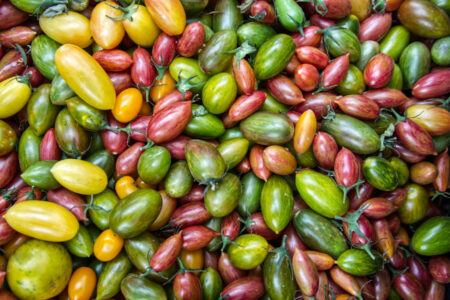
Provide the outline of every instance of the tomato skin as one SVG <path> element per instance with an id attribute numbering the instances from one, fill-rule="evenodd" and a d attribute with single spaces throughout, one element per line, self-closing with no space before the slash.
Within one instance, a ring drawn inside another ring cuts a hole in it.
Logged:
<path id="1" fill-rule="evenodd" d="M 106 71 L 110 71 L 117 72 L 126 70 L 133 62 L 133 61 L 128 53 L 122 50 L 116 49 L 111 50 L 101 50 L 93 54 L 93 58 L 97 60 L 100 64 Z"/>
<path id="2" fill-rule="evenodd" d="M 89 300 L 91 296 L 94 291 L 97 279 L 95 272 L 91 268 L 85 267 L 80 267 L 73 273 L 68 285 L 68 293 L 70 300 Z"/>
<path id="3" fill-rule="evenodd" d="M 163 98 L 171 92 L 175 92 L 175 81 L 170 74 L 168 70 L 166 70 L 160 80 L 156 80 L 154 85 L 151 89 L 150 92 L 150 96 L 152 100 L 156 103 L 163 99 Z M 185 95 L 185 99 L 190 100 L 187 96 L 190 91 L 187 91 Z M 154 111 L 155 112 L 156 110 L 156 106 L 155 104 Z M 181 102 L 181 97 L 180 100 Z"/>
<path id="4" fill-rule="evenodd" d="M 110 229 L 107 229 L 100 234 L 97 238 L 94 244 L 94 254 L 97 259 L 104 262 L 110 261 L 118 255 L 122 249 L 124 242 L 124 240 Z"/>
<path id="5" fill-rule="evenodd" d="M 60 184 L 73 192 L 86 195 L 97 194 L 103 191 L 106 187 L 108 179 L 104 170 L 97 166 L 86 161 L 71 159 L 66 159 L 58 162 L 54 165 L 50 171 L 55 178 Z"/>
<path id="6" fill-rule="evenodd" d="M 51 202 L 36 200 L 30 200 L 15 204 L 9 209 L 4 217 L 10 226 L 17 231 L 27 235 L 28 236 L 48 241 L 57 242 L 67 241 L 73 238 L 77 233 L 79 226 L 78 221 L 73 214 L 63 207 Z"/>
<path id="7" fill-rule="evenodd" d="M 74 92 L 89 104 L 98 109 L 104 110 L 113 109 L 116 96 L 114 88 L 107 74 L 95 59 L 78 46 L 67 44 L 62 46 L 56 51 L 55 58 L 55 63 L 58 71 L 62 77 Z"/>
<path id="8" fill-rule="evenodd" d="M 433 72 L 424 76 L 417 81 L 412 88 L 412 95 L 417 98 L 422 99 L 437 97 L 444 95 L 450 92 L 450 84 L 446 78 L 449 78 L 450 74 L 450 70 L 441 70 L 443 71 Z"/>
<path id="9" fill-rule="evenodd" d="M 177 42 L 177 52 L 181 55 L 185 57 L 191 57 L 195 55 L 203 45 L 205 38 L 205 30 L 201 22 L 196 22 L 188 25 L 184 31 L 183 34 Z M 168 64 L 168 62 L 165 63 Z"/>
<path id="10" fill-rule="evenodd" d="M 371 100 L 363 95 L 348 95 L 340 98 L 336 101 L 340 109 L 345 113 L 356 118 L 364 120 L 372 120 L 377 119 L 380 113 L 380 108 L 377 103 Z"/>
<path id="11" fill-rule="evenodd" d="M 125 35 L 125 31 L 122 22 L 116 22 L 108 17 L 118 18 L 123 14 L 120 10 L 113 8 L 116 4 L 111 1 L 105 1 L 97 4 L 92 11 L 90 19 L 90 26 L 93 38 L 98 46 L 104 49 L 112 49 L 117 47 L 120 43 Z"/>
<path id="12" fill-rule="evenodd" d="M 152 18 L 145 6 L 137 4 L 133 7 L 138 9 L 131 15 L 132 20 L 126 18 L 123 22 L 123 26 L 129 38 L 135 43 L 140 46 L 147 48 L 153 45 L 160 32 L 160 30 L 155 23 Z"/>
<path id="13" fill-rule="evenodd" d="M 295 83 L 302 91 L 309 92 L 314 91 L 317 87 L 319 85 L 320 75 L 317 69 L 317 68 L 310 64 L 300 64 L 295 70 Z"/>
<path id="14" fill-rule="evenodd" d="M 358 36 L 361 43 L 371 40 L 379 42 L 386 34 L 391 27 L 392 21 L 392 16 L 389 12 L 385 14 L 375 14 L 371 16 L 362 22 L 360 28 L 359 34 Z"/>
<path id="15" fill-rule="evenodd" d="M 329 59 L 329 58 L 326 53 L 318 49 L 311 46 L 303 46 L 301 47 L 296 49 L 295 52 L 297 56 L 298 59 L 303 63 L 307 63 L 312 65 L 319 69 L 323 69 L 324 68 L 328 65 Z"/>
<path id="16" fill-rule="evenodd" d="M 91 33 L 91 29 L 89 23 L 89 19 L 79 13 L 70 10 L 67 14 L 63 14 L 53 17 L 39 17 L 39 23 L 40 27 L 48 37 L 61 44 L 71 44 L 79 46 L 81 48 L 85 48 L 92 44 Z"/>
<path id="17" fill-rule="evenodd" d="M 111 111 L 116 120 L 123 123 L 127 123 L 134 119 L 138 114 L 142 106 L 143 100 L 141 92 L 135 88 L 128 88 L 120 93 L 117 97 L 115 104 L 115 106 Z"/>
<path id="18" fill-rule="evenodd" d="M 301 154 L 305 153 L 309 149 L 313 142 L 316 131 L 317 123 L 315 115 L 313 111 L 309 109 L 302 114 L 297 122 L 295 127 L 293 144 L 295 151 Z"/>
<path id="19" fill-rule="evenodd" d="M 336 85 L 337 85 L 343 80 L 346 75 L 349 68 L 349 53 L 338 57 L 327 65 L 322 74 L 322 86 L 325 88 L 331 88 Z"/>
<path id="20" fill-rule="evenodd" d="M 6 79 L 0 83 L 0 118 L 3 119 L 12 116 L 18 112 L 24 107 L 28 100 L 31 94 L 31 89 L 27 84 L 19 82 L 19 77 L 15 77 Z"/>
<path id="21" fill-rule="evenodd" d="M 124 176 L 117 180 L 115 186 L 115 190 L 119 198 L 122 199 L 140 189 L 136 187 L 134 179 L 130 176 Z"/>
<path id="22" fill-rule="evenodd" d="M 182 34 L 186 25 L 186 15 L 183 7 L 180 0 L 146 0 L 145 2 L 148 10 L 154 21 L 159 28 L 170 36 L 174 36 Z"/>

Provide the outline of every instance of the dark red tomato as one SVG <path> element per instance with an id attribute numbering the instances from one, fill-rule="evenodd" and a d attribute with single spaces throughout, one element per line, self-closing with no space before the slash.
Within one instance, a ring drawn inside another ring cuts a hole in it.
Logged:
<path id="1" fill-rule="evenodd" d="M 61 151 L 57 143 L 55 132 L 54 128 L 50 128 L 45 134 L 41 142 L 40 149 L 40 159 L 43 160 L 59 160 L 61 156 Z"/>
<path id="2" fill-rule="evenodd" d="M 101 131 L 101 135 L 103 143 L 106 149 L 114 155 L 122 153 L 127 147 L 127 141 L 128 137 L 127 133 L 122 131 L 118 131 L 111 129 L 105 129 Z M 107 122 L 109 127 L 116 128 L 122 128 L 126 127 L 126 125 L 117 121 L 112 114 L 113 113 L 108 112 L 107 117 Z"/>
<path id="3" fill-rule="evenodd" d="M 384 87 L 388 84 L 391 79 L 394 69 L 395 64 L 393 58 L 389 55 L 382 53 L 380 53 L 371 58 L 366 66 L 364 70 L 364 77 L 366 84 L 370 87 L 375 89 Z"/>
<path id="4" fill-rule="evenodd" d="M 343 80 L 347 73 L 349 66 L 349 52 L 347 54 L 340 56 L 335 59 L 329 64 L 327 65 L 322 74 L 322 87 L 326 89 L 328 88 L 332 88 L 336 86 Z"/>
<path id="5" fill-rule="evenodd" d="M 122 91 L 132 86 L 132 79 L 129 71 L 124 71 L 122 72 L 108 72 L 108 76 L 110 80 L 114 87 L 116 94 L 118 94 Z"/>
<path id="6" fill-rule="evenodd" d="M 327 115 L 327 107 L 331 106 L 334 109 L 336 109 L 337 105 L 335 102 L 337 95 L 333 93 L 329 92 L 319 92 L 321 93 L 313 94 L 309 93 L 305 94 L 305 102 L 299 104 L 294 107 L 294 110 L 302 113 L 310 109 L 314 112 L 317 120 L 321 120 L 323 116 Z"/>
<path id="7" fill-rule="evenodd" d="M 395 277 L 393 281 L 393 285 L 398 294 L 404 299 L 419 300 L 423 299 L 424 295 L 424 291 L 422 286 L 418 279 L 416 279 L 411 273 L 407 272 Z"/>
<path id="8" fill-rule="evenodd" d="M 41 85 L 43 82 L 45 78 L 44 77 L 41 73 L 36 67 L 33 66 L 31 67 L 26 68 L 22 74 L 24 76 L 29 76 L 29 80 L 32 87 L 35 88 Z"/>
<path id="9" fill-rule="evenodd" d="M 203 44 L 205 39 L 205 30 L 203 26 L 200 22 L 195 22 L 188 25 L 183 32 L 182 36 L 179 39 L 177 43 L 177 51 L 181 56 L 188 57 L 194 56 L 199 51 Z"/>
<path id="10" fill-rule="evenodd" d="M 319 164 L 323 168 L 328 169 L 332 169 L 334 166 L 335 159 L 338 151 L 338 147 L 336 142 L 332 136 L 327 133 L 323 132 L 318 132 L 314 139 L 313 144 L 313 151 L 316 158 Z"/>
<path id="11" fill-rule="evenodd" d="M 304 102 L 302 91 L 287 77 L 283 75 L 279 75 L 270 79 L 266 82 L 266 86 L 272 96 L 280 102 L 289 105 L 295 105 Z"/>
<path id="12" fill-rule="evenodd" d="M 334 164 L 334 169 L 336 182 L 341 185 L 348 187 L 356 183 L 359 177 L 359 166 L 356 158 L 354 154 L 349 150 L 344 147 L 342 147 L 340 151 L 337 153 Z"/>
<path id="13" fill-rule="evenodd" d="M 0 188 L 3 188 L 12 180 L 18 169 L 19 165 L 18 157 L 17 152 L 13 151 L 9 152 L 11 153 L 1 156 L 0 157 Z M 2 209 L 1 207 L 0 210 Z"/>
<path id="14" fill-rule="evenodd" d="M 270 24 L 274 24 L 276 21 L 276 14 L 274 8 L 266 1 L 257 1 L 252 4 L 252 5 L 250 9 L 250 15 L 253 17 L 257 16 L 261 16 L 263 18 L 258 18 L 259 22 L 261 23 Z"/>
<path id="15" fill-rule="evenodd" d="M 0 24 L 0 29 L 5 29 L 13 27 L 20 24 L 24 22 L 28 19 L 30 15 L 27 13 L 17 8 L 12 4 L 8 1 L 1 1 L 0 4 L 0 20 L 2 20 Z"/>
<path id="16" fill-rule="evenodd" d="M 134 83 L 139 86 L 148 87 L 153 83 L 157 75 L 156 69 L 152 63 L 152 58 L 148 51 L 139 46 L 133 53 L 132 60 L 133 58 L 133 64 L 131 68 L 131 77 Z"/>
<path id="17" fill-rule="evenodd" d="M 392 16 L 389 12 L 385 14 L 374 14 L 369 17 L 363 21 L 360 25 L 359 32 L 359 39 L 361 43 L 370 40 L 376 41 L 380 41 L 386 34 L 389 30 L 391 26 L 392 22 Z"/>
<path id="18" fill-rule="evenodd" d="M 176 38 L 167 34 L 162 32 L 155 41 L 155 42 L 152 48 L 152 57 L 155 63 L 159 66 L 168 66 L 172 61 L 175 56 L 176 52 Z"/>

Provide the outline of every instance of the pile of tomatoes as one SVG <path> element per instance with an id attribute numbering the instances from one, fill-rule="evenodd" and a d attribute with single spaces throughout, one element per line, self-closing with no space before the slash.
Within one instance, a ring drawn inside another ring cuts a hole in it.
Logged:
<path id="1" fill-rule="evenodd" d="M 450 0 L 439 0 L 199 0 L 0 0 L 0 299 L 147 299 L 208 300 L 373 299 L 444 300 L 446 284 L 450 282 L 450 234 L 449 199 L 450 89 Z"/>

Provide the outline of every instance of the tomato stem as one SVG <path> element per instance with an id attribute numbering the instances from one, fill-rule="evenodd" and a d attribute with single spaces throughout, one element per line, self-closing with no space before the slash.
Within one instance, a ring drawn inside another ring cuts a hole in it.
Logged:
<path id="1" fill-rule="evenodd" d="M 240 63 L 241 60 L 245 58 L 246 55 L 254 53 L 257 49 L 249 44 L 247 39 L 241 46 L 229 51 L 227 51 L 224 53 L 231 54 L 235 54 L 234 59 L 235 67 L 239 69 Z"/>
<path id="2" fill-rule="evenodd" d="M 324 16 L 328 13 L 328 10 L 323 0 L 297 0 L 297 2 L 313 2 L 314 4 L 315 10 L 319 15 Z"/>
<path id="3" fill-rule="evenodd" d="M 108 3 L 104 3 L 107 5 L 122 12 L 123 14 L 119 17 L 112 17 L 107 15 L 108 18 L 116 22 L 121 22 L 125 20 L 133 21 L 132 15 L 137 11 L 139 7 L 135 4 L 135 0 L 133 0 L 130 4 L 124 7 L 123 7 L 119 5 L 112 5 Z M 122 5 L 127 4 L 122 1 L 119 1 Z"/>
<path id="4" fill-rule="evenodd" d="M 242 4 L 237 6 L 237 8 L 239 8 L 241 12 L 241 13 L 245 13 L 248 9 L 250 9 L 253 3 L 257 1 L 255 0 L 245 0 Z"/>
<path id="5" fill-rule="evenodd" d="M 370 203 L 364 204 L 364 205 L 358 208 L 355 212 L 346 214 L 346 217 L 336 216 L 335 215 L 335 219 L 340 221 L 345 222 L 348 224 L 349 237 L 350 243 L 352 240 L 352 236 L 354 231 L 355 232 L 361 237 L 365 239 L 367 243 L 371 242 L 369 238 L 361 231 L 357 222 L 362 214 L 371 206 L 372 202 Z"/>

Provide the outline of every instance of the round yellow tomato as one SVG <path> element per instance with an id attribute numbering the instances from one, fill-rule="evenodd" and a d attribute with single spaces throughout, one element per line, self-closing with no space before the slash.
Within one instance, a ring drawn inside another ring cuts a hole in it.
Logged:
<path id="1" fill-rule="evenodd" d="M 87 103 L 98 109 L 105 110 L 112 109 L 115 103 L 116 95 L 114 87 L 105 71 L 95 59 L 85 51 L 79 47 L 74 45 L 67 44 L 59 47 L 55 54 L 55 62 L 58 72 L 73 91 Z"/>
<path id="2" fill-rule="evenodd" d="M 92 44 L 91 31 L 88 18 L 79 13 L 71 11 L 52 17 L 39 17 L 39 24 L 44 33 L 49 37 L 61 44 L 73 44 L 83 48 L 87 47 Z"/>
<path id="3" fill-rule="evenodd" d="M 138 190 L 138 187 L 136 187 L 134 180 L 131 176 L 124 176 L 117 180 L 115 186 L 116 193 L 120 199 L 122 199 Z"/>
<path id="4" fill-rule="evenodd" d="M 9 78 L 1 82 L 0 83 L 0 119 L 7 118 L 12 116 L 18 112 L 24 107 L 28 100 L 31 94 L 31 88 L 26 83 L 22 82 L 21 76 L 14 76 L 16 77 Z"/>
<path id="5" fill-rule="evenodd" d="M 150 96 L 151 98 L 154 102 L 158 102 L 161 98 L 171 91 L 175 89 L 175 81 L 172 77 L 167 69 L 164 73 L 161 79 L 162 80 L 156 80 L 155 82 L 155 86 L 151 88 L 150 92 Z"/>
<path id="6" fill-rule="evenodd" d="M 80 267 L 73 273 L 69 282 L 68 287 L 68 295 L 71 300 L 90 300 L 95 288 L 97 277 L 96 279 L 96 274 L 91 268 L 87 267 Z"/>
<path id="7" fill-rule="evenodd" d="M 136 9 L 136 11 L 132 14 L 130 19 L 126 19 L 123 21 L 123 25 L 127 34 L 134 43 L 143 47 L 151 47 L 158 36 L 160 32 L 160 30 L 155 23 L 149 13 L 145 6 L 136 4 L 132 9 Z"/>
<path id="8" fill-rule="evenodd" d="M 112 18 L 120 19 L 122 12 L 114 7 L 116 3 L 109 1 L 104 1 L 97 4 L 93 10 L 91 16 L 90 20 L 90 24 L 92 35 L 95 41 L 98 45 L 104 49 L 112 49 L 117 47 L 121 42 L 125 34 L 125 31 L 122 22 L 113 20 Z"/>
<path id="9" fill-rule="evenodd" d="M 75 159 L 66 159 L 57 162 L 50 171 L 56 180 L 64 187 L 78 194 L 87 195 L 97 194 L 105 190 L 108 180 L 106 173 L 103 169 L 89 162 Z"/>
<path id="10" fill-rule="evenodd" d="M 115 106 L 112 110 L 112 113 L 116 120 L 123 123 L 127 123 L 134 119 L 137 116 L 141 109 L 143 101 L 143 98 L 141 93 L 138 89 L 134 88 L 129 88 L 124 90 L 118 95 L 116 99 Z"/>
<path id="11" fill-rule="evenodd" d="M 77 233 L 79 228 L 79 224 L 77 219 L 70 211 L 63 207 L 52 202 L 37 200 L 30 200 L 18 203 L 9 208 L 4 217 L 9 225 L 15 230 L 21 233 L 34 238 L 46 241 L 55 242 L 63 242 L 72 239 Z"/>
<path id="12" fill-rule="evenodd" d="M 105 262 L 110 261 L 116 257 L 120 252 L 124 244 L 124 240 L 118 235 L 114 233 L 111 229 L 107 229 L 100 234 L 97 238 L 95 242 L 93 251 L 96 258 L 101 261 Z"/>
<path id="13" fill-rule="evenodd" d="M 149 12 L 152 18 L 158 27 L 163 31 L 169 35 L 174 36 L 182 34 L 186 25 L 186 15 L 183 7 L 180 0 L 145 0 L 146 5 Z"/>

